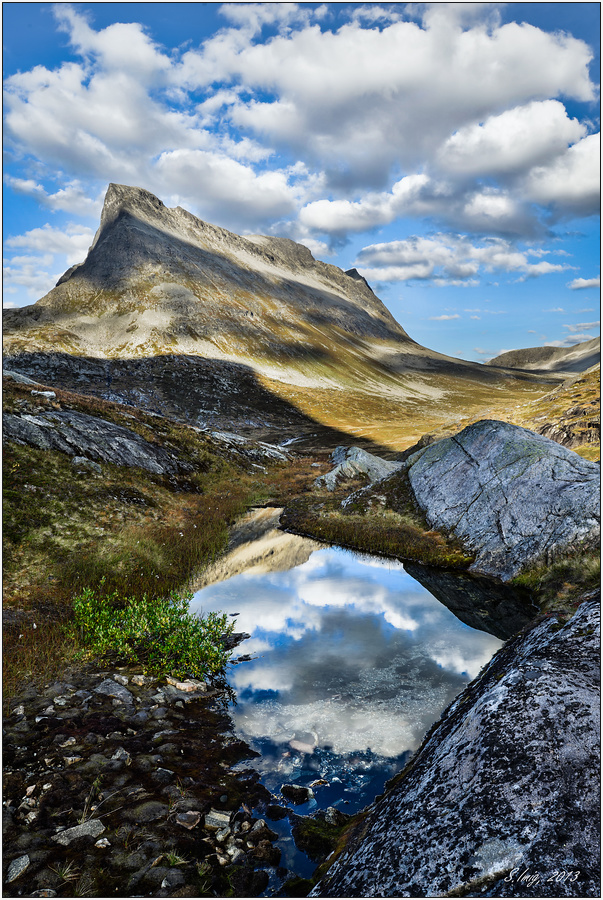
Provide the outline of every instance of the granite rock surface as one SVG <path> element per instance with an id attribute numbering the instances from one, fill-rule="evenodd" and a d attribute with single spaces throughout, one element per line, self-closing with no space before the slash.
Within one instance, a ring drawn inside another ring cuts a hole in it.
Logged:
<path id="1" fill-rule="evenodd" d="M 559 555 L 574 548 L 596 547 L 600 536 L 600 467 L 541 435 L 504 422 L 483 420 L 469 426 L 455 436 L 438 441 L 410 456 L 405 463 L 412 490 L 431 527 L 453 533 L 476 558 L 470 570 L 507 581 L 535 562 L 551 563 Z"/>
<path id="2" fill-rule="evenodd" d="M 492 896 L 537 897 L 600 896 L 599 871 L 599 646 L 600 596 L 587 596 L 574 617 L 563 626 L 553 617 L 545 619 L 504 646 L 483 671 L 449 707 L 401 776 L 397 776 L 349 837 L 346 848 L 309 896 L 349 897 Z"/>

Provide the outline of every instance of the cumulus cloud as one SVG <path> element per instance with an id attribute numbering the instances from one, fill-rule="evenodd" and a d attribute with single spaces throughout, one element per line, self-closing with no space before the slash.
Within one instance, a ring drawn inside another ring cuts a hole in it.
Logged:
<path id="1" fill-rule="evenodd" d="M 591 288 L 600 288 L 600 277 L 597 277 L 588 279 L 582 278 L 577 278 L 572 281 L 568 283 L 567 287 L 573 290 L 577 290 Z"/>
<path id="2" fill-rule="evenodd" d="M 3 290 L 6 295 L 16 294 L 20 288 L 24 290 L 27 297 L 36 300 L 47 293 L 55 284 L 61 272 L 50 274 L 49 269 L 53 266 L 54 258 L 52 254 L 40 255 L 22 255 L 14 256 L 3 264 Z M 3 302 L 3 306 L 12 307 L 18 305 L 12 302 Z"/>
<path id="3" fill-rule="evenodd" d="M 103 195 L 99 194 L 95 199 L 88 196 L 83 185 L 77 182 L 68 183 L 65 187 L 51 194 L 40 184 L 31 179 L 21 179 L 6 174 L 4 182 L 17 193 L 32 197 L 39 201 L 42 205 L 53 210 L 58 210 L 82 216 L 99 216 L 102 209 Z"/>
<path id="4" fill-rule="evenodd" d="M 527 196 L 532 200 L 538 203 L 552 206 L 561 216 L 598 214 L 600 201 L 600 133 L 586 136 L 549 164 L 533 168 L 527 176 L 523 186 Z"/>
<path id="5" fill-rule="evenodd" d="M 437 152 L 437 162 L 442 169 L 455 174 L 470 175 L 510 175 L 549 161 L 565 151 L 567 147 L 586 135 L 586 127 L 575 119 L 570 119 L 562 103 L 556 100 L 534 102 L 507 110 L 499 115 L 488 117 L 484 122 L 469 125 L 452 134 Z"/>
<path id="6" fill-rule="evenodd" d="M 498 271 L 519 273 L 521 277 L 533 277 L 564 270 L 567 265 L 549 263 L 545 260 L 537 262 L 530 261 L 531 250 L 518 251 L 511 243 L 500 238 L 492 238 L 481 245 L 472 244 L 465 236 L 439 233 L 432 237 L 411 237 L 405 240 L 371 245 L 361 250 L 357 258 L 358 269 L 365 278 L 383 281 L 437 280 L 445 282 L 464 280 L 468 283 L 481 270 L 489 272 Z"/>
<path id="7" fill-rule="evenodd" d="M 439 321 L 443 321 L 450 320 L 459 319 L 462 317 L 458 314 L 443 314 L 438 316 L 429 316 L 430 320 Z"/>
<path id="8" fill-rule="evenodd" d="M 85 257 L 94 235 L 92 229 L 82 226 L 69 226 L 65 231 L 54 228 L 47 224 L 40 228 L 33 229 L 22 235 L 10 237 L 5 240 L 5 245 L 10 248 L 17 248 L 21 247 L 47 254 L 66 254 L 68 266 L 82 261 Z"/>

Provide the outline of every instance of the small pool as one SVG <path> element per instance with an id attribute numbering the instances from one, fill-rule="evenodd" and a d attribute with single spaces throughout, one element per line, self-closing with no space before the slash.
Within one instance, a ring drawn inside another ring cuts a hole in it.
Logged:
<path id="1" fill-rule="evenodd" d="M 503 642 L 498 638 L 464 624 L 398 563 L 330 547 L 318 548 L 312 541 L 300 555 L 300 538 L 295 538 L 297 564 L 287 569 L 287 554 L 280 554 L 272 571 L 265 555 L 245 570 L 196 592 L 191 608 L 200 613 L 218 610 L 237 615 L 237 629 L 252 636 L 237 649 L 253 658 L 234 667 L 228 677 L 239 699 L 230 712 L 238 735 L 261 754 L 249 763 L 259 771 L 266 787 L 287 805 L 279 796 L 283 782 L 311 786 L 315 797 L 294 810 L 303 814 L 332 805 L 350 814 L 364 807 L 382 792 L 385 781 L 399 770 L 449 703 L 490 659 Z M 269 824 L 281 833 L 282 865 L 308 876 L 316 865 L 302 858 L 293 845 L 287 821 Z"/>

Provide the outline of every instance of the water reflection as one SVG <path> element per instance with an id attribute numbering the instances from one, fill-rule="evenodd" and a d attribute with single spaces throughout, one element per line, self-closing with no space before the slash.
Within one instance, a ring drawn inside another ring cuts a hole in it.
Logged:
<path id="1" fill-rule="evenodd" d="M 334 547 L 315 551 L 305 563 L 285 572 L 248 571 L 198 591 L 192 605 L 197 612 L 220 609 L 239 614 L 236 628 L 252 634 L 240 650 L 258 657 L 235 668 L 230 676 L 240 701 L 231 713 L 239 734 L 264 753 L 257 765 L 281 781 L 297 777 L 303 769 L 332 781 L 336 767 L 360 752 L 368 755 L 369 767 L 376 757 L 395 759 L 417 747 L 428 729 L 463 686 L 477 674 L 502 643 L 499 639 L 465 625 L 406 572 L 401 563 L 357 556 Z"/>

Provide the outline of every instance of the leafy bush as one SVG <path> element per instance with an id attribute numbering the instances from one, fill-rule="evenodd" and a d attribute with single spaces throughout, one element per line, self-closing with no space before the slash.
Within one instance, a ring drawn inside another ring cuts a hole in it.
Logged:
<path id="1" fill-rule="evenodd" d="M 173 591 L 168 597 L 150 599 L 144 594 L 142 598 L 124 597 L 115 592 L 106 596 L 87 587 L 73 599 L 74 628 L 83 645 L 94 655 L 101 657 L 116 656 L 131 664 L 142 665 L 146 670 L 159 674 L 171 674 L 177 677 L 217 675 L 227 663 L 231 652 L 225 648 L 226 638 L 232 633 L 233 627 L 226 614 L 210 613 L 202 619 L 189 611 L 190 592 L 181 596 Z"/>

